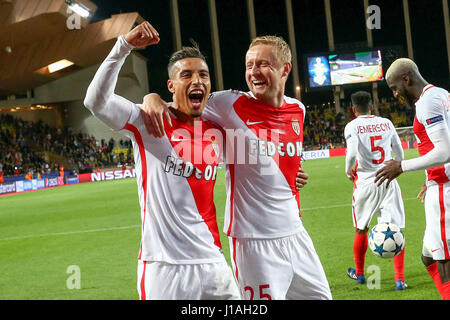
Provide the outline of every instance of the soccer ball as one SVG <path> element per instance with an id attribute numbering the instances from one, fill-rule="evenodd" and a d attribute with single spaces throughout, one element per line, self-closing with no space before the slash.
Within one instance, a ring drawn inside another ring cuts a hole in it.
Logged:
<path id="1" fill-rule="evenodd" d="M 400 228 L 396 225 L 388 222 L 375 225 L 372 229 L 369 235 L 368 242 L 369 247 L 374 254 L 379 257 L 384 258 L 392 258 L 396 256 L 401 253 L 405 245 L 405 240 L 404 235 Z"/>

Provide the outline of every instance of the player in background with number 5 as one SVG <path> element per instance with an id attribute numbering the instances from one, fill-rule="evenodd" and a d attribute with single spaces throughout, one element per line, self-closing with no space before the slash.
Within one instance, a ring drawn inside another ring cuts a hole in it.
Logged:
<path id="1" fill-rule="evenodd" d="M 354 227 L 356 229 L 353 246 L 355 268 L 348 268 L 347 275 L 359 283 L 365 283 L 364 268 L 365 256 L 368 245 L 368 230 L 372 217 L 377 213 L 378 223 L 385 222 L 393 223 L 403 229 L 405 225 L 404 207 L 400 188 L 396 180 L 392 181 L 387 189 L 385 185 L 377 186 L 374 182 L 375 173 L 382 167 L 384 162 L 391 159 L 391 151 L 395 152 L 395 160 L 402 160 L 404 155 L 400 139 L 392 122 L 388 119 L 371 115 L 371 97 L 369 93 L 360 90 L 351 96 L 353 108 L 356 118 L 347 124 L 344 131 L 347 147 L 345 171 L 350 180 L 354 182 L 352 209 Z M 397 290 L 403 290 L 407 287 L 404 277 L 404 249 L 399 255 L 393 258 L 395 274 L 395 284 Z"/>

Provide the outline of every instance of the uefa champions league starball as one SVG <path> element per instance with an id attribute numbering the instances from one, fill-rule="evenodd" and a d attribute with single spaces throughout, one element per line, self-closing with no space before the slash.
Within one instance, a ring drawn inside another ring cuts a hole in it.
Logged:
<path id="1" fill-rule="evenodd" d="M 369 235 L 368 242 L 369 247 L 374 254 L 379 257 L 384 258 L 392 258 L 396 256 L 401 253 L 405 245 L 405 240 L 404 235 L 400 228 L 396 225 L 388 222 L 375 225 L 372 229 Z"/>

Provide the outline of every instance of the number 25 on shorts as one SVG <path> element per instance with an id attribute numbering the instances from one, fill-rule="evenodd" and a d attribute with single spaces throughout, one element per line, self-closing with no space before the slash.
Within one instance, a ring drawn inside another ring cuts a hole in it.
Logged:
<path id="1" fill-rule="evenodd" d="M 264 293 L 264 289 L 265 289 L 269 288 L 269 284 L 265 284 L 263 285 L 259 285 L 259 300 L 265 299 L 270 300 L 272 300 L 271 296 L 267 293 Z M 243 289 L 246 291 L 249 291 L 250 293 L 250 300 L 254 300 L 255 296 L 255 291 L 251 286 L 247 286 Z"/>

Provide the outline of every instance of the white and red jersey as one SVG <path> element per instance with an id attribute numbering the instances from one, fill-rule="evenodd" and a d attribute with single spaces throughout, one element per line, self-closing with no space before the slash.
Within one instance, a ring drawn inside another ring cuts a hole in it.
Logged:
<path id="1" fill-rule="evenodd" d="M 295 233 L 303 228 L 300 213 L 300 198 L 295 186 L 295 180 L 301 161 L 303 137 L 303 125 L 305 114 L 305 108 L 301 102 L 293 98 L 285 97 L 282 107 L 274 107 L 266 104 L 249 93 L 230 90 L 212 93 L 202 117 L 218 125 L 225 131 L 226 137 L 225 150 L 227 199 L 225 213 L 224 233 L 234 238 L 263 238 L 267 239 L 287 236 Z"/>
<path id="2" fill-rule="evenodd" d="M 413 129 L 418 143 L 418 150 L 421 157 L 425 155 L 434 149 L 434 145 L 429 137 L 429 135 L 433 133 L 434 130 L 439 130 L 443 123 L 450 132 L 450 95 L 445 89 L 439 88 L 432 85 L 425 86 L 421 95 L 417 102 L 415 103 L 416 109 L 416 115 L 414 121 Z M 445 183 L 450 181 L 450 163 L 432 168 L 426 170 L 427 182 L 428 184 Z"/>
<path id="3" fill-rule="evenodd" d="M 195 150 L 208 151 L 213 141 L 205 139 L 206 135 L 202 135 L 199 139 L 194 139 L 194 128 L 172 117 L 172 126 L 165 125 L 167 136 L 156 138 L 147 134 L 144 123 L 140 116 L 140 108 L 136 106 L 134 113 L 121 132 L 130 137 L 133 143 L 134 157 L 136 167 L 139 199 L 141 208 L 142 232 L 141 251 L 139 255 L 139 260 L 150 261 L 160 261 L 183 264 L 222 261 L 221 246 L 213 195 L 218 166 L 218 158 L 211 155 L 209 164 L 204 157 L 200 163 L 196 163 L 194 154 Z M 202 133 L 214 126 L 202 120 L 201 125 Z"/>
<path id="4" fill-rule="evenodd" d="M 194 126 L 178 121 L 176 117 L 172 116 L 173 127 L 165 126 L 167 136 L 156 138 L 148 134 L 141 116 L 139 106 L 113 93 L 119 72 L 126 58 L 132 49 L 121 35 L 109 55 L 100 67 L 87 91 L 85 105 L 96 116 L 111 127 L 129 137 L 133 144 L 142 227 L 142 235 L 139 259 L 145 261 L 159 261 L 176 264 L 206 263 L 224 261 L 216 218 L 216 211 L 213 200 L 213 192 L 217 171 L 218 159 L 212 148 L 212 140 L 205 131 L 214 128 L 212 124 L 202 120 L 198 121 Z M 195 150 L 200 150 L 205 156 L 199 159 L 194 156 Z M 198 129 L 201 133 L 194 133 Z"/>
<path id="5" fill-rule="evenodd" d="M 389 119 L 372 115 L 361 115 L 347 124 L 344 130 L 347 145 L 346 166 L 347 175 L 355 164 L 356 179 L 358 183 L 364 183 L 369 181 L 373 183 L 376 172 L 383 167 L 384 162 L 392 159 L 391 152 L 394 151 L 397 160 L 403 160 L 403 151 L 401 147 L 401 142 L 393 124 Z"/>

